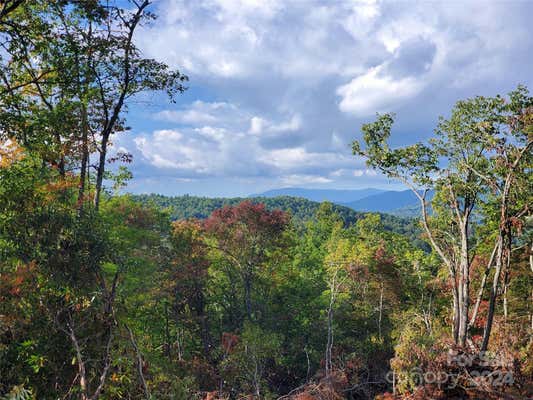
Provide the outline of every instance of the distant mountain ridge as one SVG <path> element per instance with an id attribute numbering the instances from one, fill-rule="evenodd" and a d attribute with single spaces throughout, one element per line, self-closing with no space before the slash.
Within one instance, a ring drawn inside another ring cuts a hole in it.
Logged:
<path id="1" fill-rule="evenodd" d="M 240 197 L 228 198 L 215 198 L 186 195 L 178 196 L 168 196 L 157 194 L 142 194 L 140 195 L 131 195 L 133 199 L 144 204 L 153 204 L 167 210 L 170 214 L 171 219 L 175 220 L 191 218 L 197 218 L 202 219 L 206 218 L 215 210 L 228 205 L 236 205 L 243 201 L 247 200 L 257 203 L 264 203 L 268 209 L 280 209 L 291 213 L 296 220 L 305 221 L 313 217 L 321 204 L 301 197 L 280 196 L 276 197 L 252 197 L 244 198 Z M 347 225 L 351 225 L 358 220 L 364 217 L 368 213 L 357 212 L 345 206 L 333 203 L 333 209 L 340 215 Z M 388 215 L 383 215 L 384 220 L 408 222 L 401 218 Z"/>
<path id="2" fill-rule="evenodd" d="M 308 200 L 319 202 L 328 201 L 338 204 L 342 204 L 355 201 L 384 192 L 384 190 L 372 188 L 358 189 L 351 190 L 347 189 L 309 189 L 292 187 L 283 188 L 270 190 L 257 194 L 250 195 L 249 197 L 266 197 L 270 198 L 283 196 L 298 197 L 304 198 Z"/>
<path id="3" fill-rule="evenodd" d="M 166 210 L 172 220 L 192 218 L 205 219 L 215 210 L 228 205 L 235 205 L 245 200 L 249 200 L 255 203 L 264 203 L 268 209 L 280 209 L 290 213 L 297 224 L 306 222 L 313 218 L 320 206 L 319 202 L 311 201 L 301 197 L 281 196 L 277 197 L 229 198 L 211 198 L 186 195 L 173 197 L 156 194 L 144 194 L 140 195 L 131 195 L 132 199 L 142 204 L 153 205 Z M 428 249 L 426 245 L 420 240 L 420 230 L 416 220 L 380 213 L 382 222 L 386 229 L 407 236 L 421 248 Z M 333 204 L 333 208 L 344 221 L 346 226 L 350 226 L 366 216 L 367 212 L 359 212 L 345 206 Z"/>
<path id="4" fill-rule="evenodd" d="M 416 196 L 411 190 L 405 190 L 403 191 L 388 191 L 366 197 L 355 201 L 344 203 L 344 205 L 358 211 L 377 212 L 389 213 L 396 215 L 416 214 L 420 207 L 418 198 Z M 429 193 L 429 199 L 433 194 Z"/>
<path id="5" fill-rule="evenodd" d="M 287 196 L 298 197 L 317 202 L 329 201 L 335 204 L 345 206 L 360 212 L 374 212 L 385 213 L 403 217 L 415 217 L 419 215 L 420 208 L 417 197 L 411 190 L 395 191 L 388 191 L 371 188 L 352 190 L 338 190 L 316 189 L 292 188 L 283 188 L 270 190 L 250 197 L 263 197 L 270 198 L 282 196 Z"/>

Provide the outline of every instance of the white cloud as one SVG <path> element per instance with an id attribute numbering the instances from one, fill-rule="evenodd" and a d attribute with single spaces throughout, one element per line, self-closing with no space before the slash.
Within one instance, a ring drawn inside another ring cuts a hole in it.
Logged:
<path id="1" fill-rule="evenodd" d="M 351 169 L 342 168 L 334 171 L 330 173 L 331 178 L 332 177 L 340 178 L 361 177 L 365 175 L 368 176 L 374 176 L 378 175 L 374 171 L 366 169 L 361 168 Z"/>
<path id="2" fill-rule="evenodd" d="M 262 133 L 265 125 L 266 125 L 266 121 L 263 118 L 255 116 L 251 118 L 250 123 L 250 127 L 249 131 L 251 134 L 258 135 Z"/>
<path id="3" fill-rule="evenodd" d="M 252 176 L 279 181 L 301 178 L 302 184 L 347 182 L 381 179 L 375 171 L 366 171 L 361 161 L 350 154 L 349 143 L 360 136 L 360 124 L 369 121 L 377 111 L 398 111 L 398 127 L 404 134 L 399 137 L 398 144 L 423 138 L 434 126 L 438 114 L 445 114 L 457 99 L 481 94 L 492 95 L 509 91 L 518 83 L 533 84 L 530 71 L 533 43 L 529 21 L 533 6 L 527 2 L 419 2 L 409 3 L 375 0 L 318 1 L 216 0 L 163 0 L 154 3 L 160 17 L 155 24 L 142 26 L 135 39 L 146 55 L 164 61 L 190 75 L 189 95 L 198 100 L 154 113 L 159 131 L 146 127 L 134 142 L 121 143 L 125 148 L 137 151 L 143 162 L 144 173 L 157 175 L 159 170 L 170 171 L 185 179 L 214 175 L 223 179 L 247 179 Z"/>
<path id="4" fill-rule="evenodd" d="M 316 175 L 299 175 L 289 175 L 281 177 L 281 184 L 289 186 L 301 186 L 309 184 L 324 184 L 332 182 L 333 180 L 322 176 Z"/>
<path id="5" fill-rule="evenodd" d="M 267 165 L 271 165 L 282 170 L 292 170 L 313 167 L 317 168 L 322 167 L 332 168 L 341 164 L 348 164 L 355 161 L 351 158 L 332 152 L 310 152 L 302 147 L 278 149 L 263 152 L 264 154 L 259 155 L 259 159 Z"/>
<path id="6" fill-rule="evenodd" d="M 173 130 L 158 130 L 149 135 L 138 136 L 133 140 L 137 149 L 145 160 L 150 164 L 156 168 L 180 170 L 195 173 L 202 173 L 208 171 L 209 165 L 201 161 L 205 156 L 204 151 L 208 150 L 208 143 L 203 143 L 186 138 L 183 133 Z"/>
<path id="7" fill-rule="evenodd" d="M 289 121 L 280 123 L 280 124 L 275 125 L 271 126 L 271 131 L 276 132 L 294 132 L 299 130 L 302 126 L 302 121 L 300 115 L 296 114 Z"/>
<path id="8" fill-rule="evenodd" d="M 143 28 L 136 40 L 148 55 L 164 60 L 177 67 L 183 68 L 196 79 L 206 79 L 212 82 L 227 78 L 264 81 L 265 87 L 272 86 L 278 79 L 299 79 L 297 84 L 307 87 L 315 85 L 317 81 L 333 77 L 357 79 L 355 75 L 368 74 L 371 68 L 389 61 L 402 44 L 416 37 L 431 38 L 438 46 L 436 69 L 441 72 L 432 79 L 442 79 L 441 73 L 450 78 L 471 65 L 484 64 L 492 58 L 511 66 L 513 61 L 504 59 L 506 53 L 513 49 L 524 51 L 531 43 L 528 27 L 523 20 L 528 8 L 526 3 L 468 1 L 459 3 L 413 3 L 407 8 L 404 3 L 369 0 L 333 2 L 326 3 L 313 0 L 303 2 L 216 0 L 200 0 L 193 2 L 178 0 L 163 0 L 158 3 L 159 14 L 163 17 L 157 23 Z M 459 66 L 449 69 L 447 65 L 454 62 L 456 52 L 475 37 L 479 42 Z M 496 69 L 492 67 L 490 74 L 495 78 Z M 463 86 L 468 85 L 468 80 L 459 80 Z"/>
<path id="9" fill-rule="evenodd" d="M 275 134 L 287 132 L 297 132 L 302 126 L 302 120 L 299 114 L 291 116 L 290 120 L 278 123 L 274 123 L 263 118 L 255 116 L 250 119 L 250 125 L 249 132 L 254 135 L 267 134 Z"/>
<path id="10" fill-rule="evenodd" d="M 365 74 L 357 77 L 353 79 L 348 83 L 338 88 L 337 93 L 341 98 L 339 105 L 340 110 L 362 117 L 372 115 L 378 112 L 388 111 L 389 106 L 397 105 L 406 99 L 410 99 L 421 91 L 424 85 L 424 82 L 413 77 L 395 79 L 383 73 L 381 67 L 375 67 Z"/>
<path id="11" fill-rule="evenodd" d="M 202 136 L 221 142 L 226 137 L 228 133 L 226 129 L 222 128 L 218 128 L 210 126 L 205 126 L 200 128 L 196 128 L 193 130 Z"/>
<path id="12" fill-rule="evenodd" d="M 166 130 L 159 130 L 152 133 L 137 136 L 133 141 L 137 150 L 144 161 L 155 168 L 170 169 L 184 176 L 221 176 L 235 174 L 239 176 L 256 175 L 310 175 L 307 171 L 333 168 L 337 166 L 346 166 L 355 162 L 349 157 L 340 157 L 335 153 L 327 153 L 309 152 L 304 147 L 282 149 L 266 150 L 262 148 L 255 137 L 237 132 L 231 133 L 210 127 L 205 127 L 197 129 L 180 131 Z M 327 172 L 322 175 L 327 179 Z M 238 136 L 238 140 L 231 139 Z"/>
<path id="13" fill-rule="evenodd" d="M 225 102 L 205 102 L 200 100 L 196 100 L 183 109 L 175 110 L 163 110 L 154 114 L 154 118 L 160 120 L 184 124 L 190 124 L 194 125 L 212 123 L 218 122 L 232 118 L 238 117 L 238 110 L 235 105 Z"/>

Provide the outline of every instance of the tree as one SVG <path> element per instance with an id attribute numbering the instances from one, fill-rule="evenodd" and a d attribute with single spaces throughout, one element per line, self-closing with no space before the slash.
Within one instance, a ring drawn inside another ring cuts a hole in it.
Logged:
<path id="1" fill-rule="evenodd" d="M 38 396 L 55 396 L 54 390 L 68 392 L 77 385 L 81 398 L 97 399 L 107 385 L 122 321 L 117 320 L 117 297 L 122 276 L 132 261 L 109 225 L 106 216 L 98 213 L 109 148 L 113 133 L 126 129 L 123 113 L 132 96 L 146 90 L 166 91 L 171 98 L 184 90 L 186 77 L 155 60 L 144 58 L 134 44 L 134 34 L 138 26 L 153 19 L 148 9 L 150 2 L 58 1 L 27 0 L 22 2 L 2 2 L 0 22 L 0 137 L 3 143 L 19 143 L 24 151 L 2 156 L 2 164 L 6 163 L 0 174 L 0 195 L 3 199 L 0 215 L 3 223 L 0 230 L 1 266 L 9 278 L 23 266 L 36 265 L 31 277 L 41 283 L 26 303 L 34 306 L 40 322 L 20 330 L 21 342 L 27 335 L 39 353 L 30 355 L 35 359 L 48 359 L 50 375 L 42 379 L 38 387 Z M 8 346 L 8 360 L 16 359 L 18 338 Z M 33 340 L 36 327 L 51 334 L 38 341 Z M 116 184 L 130 175 L 121 170 Z M 72 370 L 63 366 L 75 365 L 78 373 L 71 376 Z M 65 345 L 58 345 L 56 339 L 66 337 Z M 87 205 L 94 194 L 93 208 Z M 98 162 L 91 164 L 94 153 Z M 121 155 L 122 159 L 128 161 L 129 155 Z"/>
<path id="2" fill-rule="evenodd" d="M 281 361 L 281 340 L 279 334 L 266 331 L 250 322 L 246 321 L 244 324 L 241 336 L 235 350 L 223 363 L 229 367 L 233 367 L 235 375 L 235 379 L 241 388 L 246 391 L 243 393 L 251 393 L 258 398 L 262 397 L 265 376 L 267 367 L 269 363 L 275 363 Z"/>
<path id="3" fill-rule="evenodd" d="M 475 140 L 485 149 L 483 164 L 464 164 L 467 168 L 480 178 L 489 189 L 484 200 L 483 214 L 487 224 L 493 223 L 496 234 L 496 242 L 492 250 L 487 272 L 494 265 L 494 275 L 489 297 L 489 307 L 480 351 L 487 351 L 503 268 L 510 263 L 513 243 L 523 224 L 520 220 L 531 213 L 530 206 L 532 199 L 530 190 L 532 183 L 530 171 L 532 160 L 531 148 L 533 144 L 533 99 L 526 87 L 520 86 L 510 94 L 507 101 L 499 97 L 495 98 L 492 108 L 495 114 L 494 118 L 481 121 Z M 475 321 L 479 303 L 478 299 L 471 322 Z M 481 294 L 483 291 L 485 280 L 480 289 Z M 468 104 L 462 105 L 469 112 Z"/>
<path id="4" fill-rule="evenodd" d="M 143 91 L 164 91 L 173 99 L 176 94 L 184 91 L 187 77 L 156 60 L 144 58 L 134 43 L 134 33 L 139 26 L 153 19 L 153 15 L 148 10 L 151 1 L 105 2 L 79 2 L 75 1 L 49 2 L 35 0 L 23 3 L 16 11 L 8 15 L 14 19 L 2 23 L 0 33 L 4 39 L 3 46 L 6 55 L 1 73 L 0 102 L 3 112 L 0 118 L 0 132 L 17 138 L 23 145 L 40 150 L 43 158 L 62 172 L 79 170 L 79 203 L 83 203 L 90 169 L 95 168 L 94 207 L 98 209 L 106 167 L 108 148 L 112 134 L 126 129 L 123 113 L 132 97 Z M 93 152 L 98 154 L 96 165 L 90 165 L 90 156 Z"/>
<path id="5" fill-rule="evenodd" d="M 377 121 L 363 126 L 364 149 L 358 141 L 353 143 L 353 153 L 365 157 L 368 165 L 391 177 L 399 179 L 411 188 L 420 201 L 423 227 L 433 248 L 447 267 L 452 281 L 453 305 L 453 339 L 461 345 L 465 345 L 469 328 L 470 292 L 470 267 L 474 252 L 472 248 L 474 212 L 487 202 L 493 185 L 487 183 L 486 170 L 491 177 L 499 173 L 503 184 L 501 192 L 502 217 L 496 247 L 496 265 L 501 265 L 501 253 L 508 220 L 507 213 L 508 194 L 512 187 L 516 171 L 531 145 L 531 136 L 524 127 L 531 101 L 524 88 L 520 87 L 509 95 L 510 101 L 507 105 L 502 97 L 488 98 L 481 97 L 457 103 L 449 119 L 441 119 L 436 130 L 436 137 L 427 144 L 422 143 L 393 149 L 387 144 L 393 122 L 392 114 L 379 115 Z M 432 215 L 429 217 L 427 195 L 431 188 L 437 192 L 432 203 Z M 497 288 L 500 268 L 496 268 L 493 288 Z M 503 159 L 508 173 L 502 177 L 501 172 Z M 513 129 L 509 122 L 514 120 L 519 129 Z M 491 328 L 487 327 L 485 336 L 487 341 Z"/>
<path id="6" fill-rule="evenodd" d="M 393 116 L 389 114 L 378 116 L 376 122 L 364 125 L 363 130 L 366 149 L 362 148 L 358 142 L 353 143 L 353 153 L 366 157 L 368 165 L 381 171 L 388 176 L 399 179 L 410 187 L 420 201 L 422 212 L 422 223 L 431 244 L 447 267 L 453 283 L 453 335 L 456 342 L 464 345 L 466 340 L 466 324 L 468 316 L 469 256 L 468 232 L 471 218 L 471 213 L 475 203 L 475 186 L 474 182 L 459 188 L 458 183 L 471 181 L 473 174 L 461 175 L 463 171 L 457 171 L 451 162 L 457 156 L 456 152 L 461 149 L 461 144 L 457 143 L 455 135 L 449 138 L 448 152 L 437 142 L 431 147 L 420 143 L 402 148 L 392 149 L 387 144 L 393 122 Z M 443 207 L 447 211 L 453 208 L 453 212 L 447 213 L 455 219 L 455 224 L 449 228 L 446 236 L 436 235 L 442 230 L 431 225 L 428 214 L 427 194 L 431 188 L 438 188 L 444 200 Z M 441 172 L 438 161 L 439 155 L 447 157 L 450 162 L 448 169 Z M 459 246 L 454 242 L 456 233 L 459 233 Z M 454 241 L 450 242 L 447 236 L 452 236 Z M 448 140 L 447 134 L 443 139 Z"/>
<path id="7" fill-rule="evenodd" d="M 237 268 L 243 285 L 245 314 L 250 321 L 254 316 L 254 306 L 252 300 L 253 285 L 258 271 L 269 261 L 273 261 L 273 255 L 285 246 L 284 233 L 289 224 L 289 216 L 280 210 L 268 211 L 263 204 L 254 204 L 249 201 L 245 201 L 234 207 L 227 206 L 214 212 L 205 222 L 205 230 L 215 238 L 215 248 L 220 251 L 229 262 Z"/>
<path id="8" fill-rule="evenodd" d="M 209 261 L 208 256 L 209 249 L 203 238 L 204 233 L 201 221 L 191 220 L 184 220 L 174 222 L 171 242 L 173 246 L 172 265 L 167 278 L 172 282 L 173 308 L 177 321 L 181 317 L 187 318 L 187 313 L 192 314 L 193 321 L 198 327 L 205 357 L 209 360 L 211 349 L 213 345 L 210 332 L 207 312 L 206 285 L 207 287 Z"/>
<path id="9" fill-rule="evenodd" d="M 74 192 L 76 185 L 74 180 L 59 179 L 57 171 L 42 168 L 42 159 L 25 151 L 11 158 L 10 164 L 0 167 L 0 264 L 1 282 L 7 283 L 6 290 L 17 295 L 2 305 L 1 313 L 10 319 L 20 313 L 25 316 L 20 322 L 9 326 L 2 336 L 2 357 L 1 373 L 7 384 L 18 377 L 11 374 L 8 370 L 23 371 L 29 359 L 35 373 L 39 375 L 34 384 L 36 395 L 44 397 L 53 396 L 54 391 L 66 390 L 77 383 L 85 398 L 98 397 L 106 380 L 111 363 L 110 354 L 114 330 L 113 304 L 115 297 L 116 281 L 109 282 L 109 277 L 101 266 L 106 262 L 117 262 L 104 223 L 92 213 L 77 217 Z M 63 366 L 73 364 L 78 368 L 78 376 L 74 376 L 72 369 Z M 14 309 L 8 304 L 14 302 Z M 90 353 L 89 361 L 85 357 Z"/>
<path id="10" fill-rule="evenodd" d="M 16 8 L 20 6 L 25 0 L 5 0 L 0 3 L 0 21 L 11 13 L 16 10 Z"/>

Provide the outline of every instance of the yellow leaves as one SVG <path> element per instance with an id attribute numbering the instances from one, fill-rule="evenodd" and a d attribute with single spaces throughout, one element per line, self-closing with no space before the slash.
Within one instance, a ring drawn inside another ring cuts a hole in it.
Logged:
<path id="1" fill-rule="evenodd" d="M 128 384 L 132 381 L 131 380 L 127 375 L 123 374 L 113 373 L 110 378 L 111 382 L 115 383 L 116 384 Z"/>
<path id="2" fill-rule="evenodd" d="M 174 235 L 178 236 L 182 235 L 186 235 L 191 237 L 196 238 L 202 234 L 202 229 L 201 222 L 197 220 L 193 219 L 187 220 L 178 220 L 172 223 L 173 231 Z"/>
<path id="3" fill-rule="evenodd" d="M 0 142 L 0 168 L 8 168 L 14 163 L 24 158 L 24 149 L 18 145 L 14 139 L 8 139 Z"/>
<path id="4" fill-rule="evenodd" d="M 346 238 L 340 238 L 331 241 L 328 244 L 328 253 L 325 259 L 325 264 L 338 265 L 338 264 L 345 265 L 355 265 L 368 263 L 373 254 L 372 249 L 363 242 L 363 241 Z"/>

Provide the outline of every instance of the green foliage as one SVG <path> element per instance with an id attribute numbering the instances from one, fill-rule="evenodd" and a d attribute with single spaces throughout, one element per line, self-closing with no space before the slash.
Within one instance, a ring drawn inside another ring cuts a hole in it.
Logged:
<path id="1" fill-rule="evenodd" d="M 266 395 L 262 388 L 268 383 L 264 381 L 267 373 L 267 368 L 272 369 L 281 362 L 281 346 L 282 342 L 279 334 L 265 331 L 259 327 L 249 323 L 245 323 L 240 338 L 240 342 L 235 350 L 222 362 L 221 366 L 222 370 L 228 370 L 229 384 L 235 387 L 239 387 L 242 394 L 253 393 L 259 396 Z"/>
<path id="2" fill-rule="evenodd" d="M 262 203 L 270 210 L 280 209 L 290 214 L 294 223 L 299 226 L 314 218 L 322 204 L 301 198 L 285 196 L 270 198 L 212 198 L 191 196 L 187 195 L 176 197 L 171 197 L 155 194 L 149 195 L 132 195 L 133 199 L 147 205 L 155 205 L 167 210 L 173 220 L 193 218 L 205 219 L 215 210 L 228 205 L 235 205 L 245 200 L 249 200 L 255 203 Z M 402 218 L 382 213 L 382 221 L 387 230 L 397 232 L 409 236 L 420 247 L 426 250 L 430 248 L 420 238 L 421 231 L 416 220 L 407 218 Z M 342 220 L 345 226 L 351 226 L 368 213 L 358 212 L 346 207 L 334 204 L 328 206 Z"/>
<path id="3" fill-rule="evenodd" d="M 130 41 L 133 26 L 152 17 L 142 10 L 149 2 L 134 2 L 138 13 L 106 1 L 8 1 L 0 9 L 0 37 L 4 51 L 0 55 L 0 363 L 0 399 L 185 399 L 222 397 L 276 398 L 297 388 L 309 388 L 309 393 L 328 393 L 327 398 L 367 396 L 390 389 L 383 378 L 390 366 L 398 375 L 399 392 L 418 391 L 417 384 L 408 374 L 413 368 L 442 368 L 443 355 L 450 347 L 450 289 L 462 282 L 463 303 L 472 296 L 471 279 L 477 292 L 495 239 L 500 239 L 499 273 L 489 262 L 486 276 L 497 284 L 491 290 L 490 303 L 496 311 L 493 348 L 508 356 L 523 377 L 532 372 L 530 331 L 531 315 L 531 151 L 533 99 L 522 85 L 506 97 L 478 98 L 458 102 L 447 119 L 440 119 L 433 140 L 395 149 L 388 145 L 395 116 L 386 113 L 362 128 L 364 145 L 353 143 L 354 154 L 366 156 L 369 165 L 389 176 L 402 179 L 421 197 L 432 188 L 431 211 L 422 222 L 436 252 L 430 252 L 416 220 L 354 211 L 346 207 L 289 197 L 240 199 L 118 195 L 132 176 L 124 166 L 105 174 L 107 161 L 131 162 L 131 156 L 118 153 L 109 159 L 106 152 L 111 135 L 128 128 L 120 113 L 129 97 L 146 90 L 164 90 L 172 97 L 185 89 L 186 77 L 155 60 L 145 59 Z M 470 332 L 468 346 L 477 346 L 476 329 L 487 317 L 488 290 L 480 293 L 480 314 Z M 113 182 L 112 191 L 97 202 L 103 177 Z M 90 163 L 94 152 L 100 155 L 95 177 Z"/>

